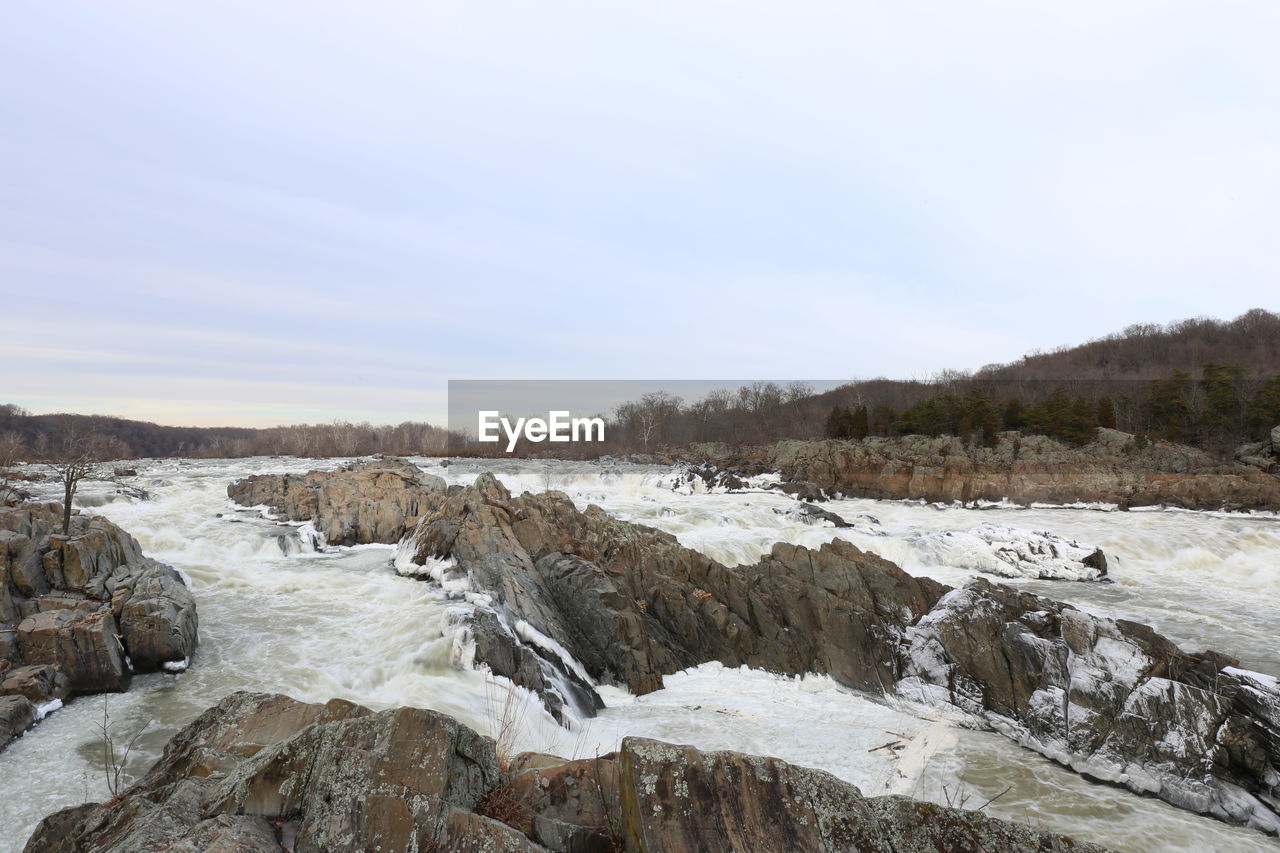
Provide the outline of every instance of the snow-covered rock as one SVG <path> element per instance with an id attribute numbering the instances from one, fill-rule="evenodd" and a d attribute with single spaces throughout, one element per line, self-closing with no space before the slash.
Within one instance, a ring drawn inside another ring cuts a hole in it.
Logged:
<path id="1" fill-rule="evenodd" d="M 1076 580 L 1100 580 L 1106 578 L 1108 567 L 1106 557 L 1100 549 L 1045 531 L 1035 531 L 994 524 L 983 524 L 968 531 L 947 531 L 920 533 L 908 539 L 924 564 L 951 566 L 1006 577 Z"/>

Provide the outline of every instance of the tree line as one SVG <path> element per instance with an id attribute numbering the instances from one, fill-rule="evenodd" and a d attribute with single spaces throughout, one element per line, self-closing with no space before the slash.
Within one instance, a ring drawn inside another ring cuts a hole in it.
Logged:
<path id="1" fill-rule="evenodd" d="M 396 455 L 435 455 L 445 452 L 448 434 L 446 429 L 423 422 L 407 422 L 395 425 L 378 425 L 343 421 L 262 428 L 208 427 L 175 427 L 105 416 L 69 414 L 35 415 L 15 405 L 0 403 L 0 445 L 9 448 L 10 455 L 20 460 L 43 461 L 63 456 L 68 436 L 94 435 L 94 454 L 102 460 L 153 457 L 230 458 L 282 455 L 322 457 L 370 455 L 380 453 Z"/>
<path id="2" fill-rule="evenodd" d="M 1065 384 L 1047 381 L 1030 384 L 975 379 L 951 380 L 948 388 L 898 410 L 873 400 L 854 405 L 832 405 L 824 423 L 825 437 L 855 439 L 871 436 L 918 435 L 953 435 L 990 446 L 996 442 L 998 431 L 1009 430 L 1045 435 L 1076 445 L 1092 441 L 1099 427 L 1118 429 L 1145 437 L 1157 437 L 1210 450 L 1228 451 L 1245 442 L 1263 440 L 1280 421 L 1280 372 L 1266 379 L 1252 377 L 1243 366 L 1232 363 L 1207 363 L 1196 373 L 1175 369 L 1167 377 L 1142 381 L 1090 381 L 1073 394 Z"/>

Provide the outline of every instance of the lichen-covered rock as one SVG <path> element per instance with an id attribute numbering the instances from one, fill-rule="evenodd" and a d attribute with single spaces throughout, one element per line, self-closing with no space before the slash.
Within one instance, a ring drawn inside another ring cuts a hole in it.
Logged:
<path id="1" fill-rule="evenodd" d="M 1045 832 L 966 812 L 898 798 L 864 799 L 856 788 L 823 772 L 732 752 L 702 753 L 695 749 L 636 738 L 625 738 L 619 754 L 575 761 L 523 754 L 506 773 L 499 771 L 493 742 L 443 714 L 404 707 L 376 713 L 342 701 L 310 706 L 279 696 L 242 694 L 229 696 L 174 737 L 147 776 L 110 803 L 80 805 L 45 817 L 26 844 L 25 853 L 132 853 L 143 850 L 254 852 L 286 847 L 296 853 L 362 853 L 376 851 L 491 853 L 605 853 L 609 851 L 729 851 L 860 850 L 878 853 L 984 849 L 1003 853 L 1101 849 Z"/>
<path id="2" fill-rule="evenodd" d="M 531 835 L 535 841 L 552 850 L 608 851 L 615 849 L 614 839 L 620 835 L 619 775 L 617 753 L 569 761 L 551 755 L 523 753 L 516 757 L 508 774 L 511 795 L 529 810 Z"/>
<path id="3" fill-rule="evenodd" d="M 494 744 L 449 717 L 431 711 L 403 708 L 376 714 L 355 714 L 339 721 L 312 724 L 295 735 L 266 748 L 241 765 L 216 787 L 210 807 L 213 811 L 281 818 L 302 815 L 296 842 L 296 851 L 408 849 L 426 824 L 434 836 L 452 807 L 470 811 L 485 792 L 496 786 L 499 777 Z"/>
<path id="4" fill-rule="evenodd" d="M 864 798 L 856 787 L 819 770 L 793 766 L 781 760 L 732 752 L 708 752 L 641 738 L 625 738 L 619 755 L 620 805 L 619 831 L 628 853 L 686 850 L 767 853 L 860 851 L 864 853 L 935 850 L 1030 851 L 1099 851 L 1098 847 L 1039 830 L 968 812 L 898 797 Z"/>
<path id="5" fill-rule="evenodd" d="M 280 853 L 282 846 L 277 838 L 273 827 L 263 818 L 233 815 L 218 815 L 197 824 L 184 834 L 180 840 L 164 849 L 168 853 Z"/>

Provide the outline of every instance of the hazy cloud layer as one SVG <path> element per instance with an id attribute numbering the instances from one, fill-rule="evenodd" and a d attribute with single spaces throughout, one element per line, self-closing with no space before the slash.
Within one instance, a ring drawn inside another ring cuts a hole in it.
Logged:
<path id="1" fill-rule="evenodd" d="M 178 423 L 270 423 L 343 417 L 384 421 L 443 416 L 446 378 L 919 376 L 943 367 L 970 367 L 1145 322 L 1277 306 L 1280 145 L 1280 7 L 1270 3 L 982 4 L 714 3 L 60 3 L 11 8 L 0 31 L 1 289 L 0 398 L 38 410 L 93 410 Z"/>

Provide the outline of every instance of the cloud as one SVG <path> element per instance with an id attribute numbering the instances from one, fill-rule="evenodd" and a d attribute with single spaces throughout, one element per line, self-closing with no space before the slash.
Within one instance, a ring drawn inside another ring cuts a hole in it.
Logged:
<path id="1" fill-rule="evenodd" d="M 0 94 L 8 121 L 0 147 L 12 177 L 0 202 L 0 285 L 13 329 L 3 357 L 25 386 L 67 402 L 96 400 L 96 364 L 159 394 L 181 392 L 148 379 L 183 376 L 219 382 L 218 401 L 273 381 L 279 412 L 399 412 L 399 402 L 452 377 L 816 376 L 912 375 L 1006 359 L 1144 322 L 1270 307 L 1280 262 L 1270 247 L 1280 216 L 1280 104 L 1273 96 L 1280 9 L 1261 2 L 1211 8 L 1189 3 L 883 6 L 860 4 L 656 3 L 627 7 L 555 2 L 488 8 L 466 4 L 231 2 L 206 7 L 143 2 L 68 12 L 56 3 L 23 7 L 0 34 L 0 72 L 17 83 Z M 369 385 L 390 396 L 383 403 L 349 389 Z"/>

